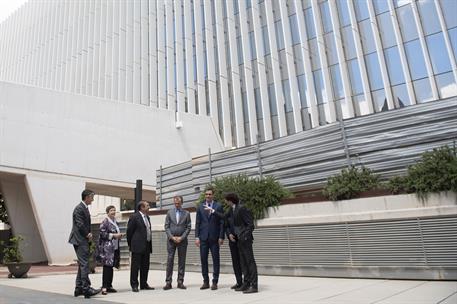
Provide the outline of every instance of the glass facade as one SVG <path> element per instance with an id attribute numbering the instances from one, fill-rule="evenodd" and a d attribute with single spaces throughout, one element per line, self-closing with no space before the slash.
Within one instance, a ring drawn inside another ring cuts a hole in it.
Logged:
<path id="1" fill-rule="evenodd" d="M 79 1 L 63 0 L 54 2 L 30 1 L 15 14 L 0 25 L 0 41 L 10 41 L 0 45 L 0 80 L 9 81 L 189 113 L 212 116 L 227 147 L 256 144 L 257 139 L 269 140 L 344 119 L 457 96 L 457 0 L 394 0 L 391 6 L 387 0 L 326 0 L 310 1 L 288 0 L 275 1 L 251 0 L 140 0 L 108 1 L 101 7 L 96 0 Z M 66 19 L 61 21 L 57 8 L 66 10 Z M 103 14 L 96 14 L 96 10 L 103 10 Z"/>

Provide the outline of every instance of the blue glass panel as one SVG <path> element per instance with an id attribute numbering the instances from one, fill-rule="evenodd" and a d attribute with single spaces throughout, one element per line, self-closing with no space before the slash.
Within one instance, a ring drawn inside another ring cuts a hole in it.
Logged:
<path id="1" fill-rule="evenodd" d="M 379 29 L 380 27 L 381 41 L 382 39 L 383 48 L 387 48 L 396 45 L 396 41 L 390 13 L 388 12 L 377 16 L 378 24 Z"/>
<path id="2" fill-rule="evenodd" d="M 354 58 L 357 56 L 355 45 L 353 37 L 352 29 L 349 25 L 341 30 L 343 38 L 343 42 L 345 55 L 347 60 Z"/>
<path id="3" fill-rule="evenodd" d="M 391 85 L 396 85 L 405 82 L 403 73 L 402 68 L 402 66 L 399 54 L 398 49 L 397 47 L 394 47 L 387 49 L 384 51 L 386 63 L 390 80 Z"/>
<path id="4" fill-rule="evenodd" d="M 348 66 L 349 74 L 351 82 L 351 86 L 353 95 L 361 94 L 363 92 L 363 88 L 361 76 L 359 68 L 359 63 L 358 65 L 357 59 L 352 59 L 354 60 L 348 61 Z"/>
<path id="5" fill-rule="evenodd" d="M 377 90 L 382 88 L 383 86 L 382 77 L 377 53 L 373 53 L 365 56 L 366 66 L 367 68 L 369 81 L 371 90 Z"/>
<path id="6" fill-rule="evenodd" d="M 418 35 L 415 21 L 412 10 L 411 5 L 406 5 L 397 9 L 397 16 L 399 21 L 399 25 L 403 40 L 405 42 L 418 38 Z"/>
<path id="7" fill-rule="evenodd" d="M 282 26 L 281 20 L 277 20 L 279 21 L 275 22 L 275 28 L 277 45 L 277 49 L 279 50 L 284 49 L 284 42 Z"/>
<path id="8" fill-rule="evenodd" d="M 376 14 L 376 15 L 385 12 L 389 11 L 388 1 L 386 0 L 373 0 L 374 9 Z"/>
<path id="9" fill-rule="evenodd" d="M 362 43 L 363 51 L 364 54 L 368 54 L 372 52 L 376 51 L 376 47 L 373 35 L 370 18 L 365 20 L 359 23 L 359 27 L 361 38 Z"/>
<path id="10" fill-rule="evenodd" d="M 432 90 L 430 84 L 430 79 L 428 78 L 423 78 L 425 79 L 418 80 L 413 82 L 416 100 L 417 103 L 421 103 L 433 100 Z"/>
<path id="11" fill-rule="evenodd" d="M 320 8 L 322 21 L 323 29 L 324 33 L 328 33 L 328 32 L 332 31 L 332 25 L 331 18 L 330 14 L 328 1 L 327 1 L 320 3 Z"/>
<path id="12" fill-rule="evenodd" d="M 265 56 L 271 53 L 270 49 L 269 38 L 268 34 L 268 30 L 267 26 L 263 26 L 262 29 L 263 40 L 264 46 L 264 56 Z"/>
<path id="13" fill-rule="evenodd" d="M 238 58 L 238 64 L 240 64 L 240 65 L 244 63 L 243 56 L 242 47 L 242 43 L 240 35 L 236 40 L 237 40 L 237 44 Z"/>
<path id="14" fill-rule="evenodd" d="M 448 55 L 445 45 L 443 35 L 442 33 L 438 33 L 427 37 L 426 38 L 427 45 L 429 50 L 430 56 L 432 63 L 434 74 L 438 74 L 449 71 L 451 70 L 451 66 Z"/>
<path id="15" fill-rule="evenodd" d="M 457 95 L 457 86 L 456 81 L 452 72 L 448 72 L 450 73 L 447 73 L 436 76 L 436 82 L 439 90 L 439 94 L 441 98 L 446 98 L 450 97 L 455 96 Z"/>
<path id="16" fill-rule="evenodd" d="M 272 83 L 268 85 L 268 91 L 269 99 L 270 111 L 271 115 L 278 115 L 277 107 L 276 102 L 275 88 L 273 83 Z"/>
<path id="17" fill-rule="evenodd" d="M 317 36 L 316 35 L 314 24 L 312 9 L 310 8 L 309 8 L 305 10 L 304 9 L 306 27 L 307 31 L 307 39 L 311 39 Z"/>
<path id="18" fill-rule="evenodd" d="M 419 40 L 415 40 L 404 44 L 405 50 L 412 79 L 413 80 L 422 78 L 427 77 L 427 72 L 424 58 L 423 54 Z"/>
<path id="19" fill-rule="evenodd" d="M 251 60 L 255 60 L 257 58 L 256 47 L 254 36 L 254 32 L 252 30 L 250 33 L 249 31 L 250 48 L 250 50 Z"/>
<path id="20" fill-rule="evenodd" d="M 424 34 L 427 35 L 435 33 L 440 31 L 441 29 L 434 1 L 437 0 L 418 0 L 418 6 L 419 10 L 423 28 L 424 30 Z"/>
<path id="21" fill-rule="evenodd" d="M 448 29 L 457 26 L 457 1 L 455 0 L 440 0 L 441 8 L 442 9 L 445 20 L 446 25 Z"/>
<path id="22" fill-rule="evenodd" d="M 285 113 L 293 111 L 291 97 L 290 91 L 289 80 L 288 79 L 284 79 L 283 81 L 282 79 L 282 86 L 284 95 L 285 103 Z"/>
<path id="23" fill-rule="evenodd" d="M 322 74 L 321 70 L 318 70 L 313 72 L 313 75 L 315 86 L 316 95 L 318 104 L 321 104 L 325 102 L 325 91 Z"/>
<path id="24" fill-rule="evenodd" d="M 239 5 L 238 1 L 240 0 L 233 0 L 234 12 L 234 14 L 238 14 L 239 12 Z"/>
<path id="25" fill-rule="evenodd" d="M 330 69 L 332 80 L 333 94 L 336 100 L 337 99 L 344 97 L 344 93 L 342 81 L 339 67 L 339 63 L 335 65 L 330 67 Z"/>
<path id="26" fill-rule="evenodd" d="M 255 88 L 254 91 L 255 102 L 256 110 L 256 115 L 257 119 L 262 119 L 263 117 L 262 107 L 261 103 L 260 88 Z"/>
<path id="27" fill-rule="evenodd" d="M 394 99 L 394 103 L 397 108 L 402 108 L 411 104 L 408 95 L 407 89 L 405 84 L 401 84 L 401 85 L 394 86 L 392 87 L 392 91 Z"/>
<path id="28" fill-rule="evenodd" d="M 306 96 L 306 81 L 305 74 L 304 74 L 297 76 L 299 91 L 300 96 L 301 108 L 307 108 L 308 106 Z"/>
<path id="29" fill-rule="evenodd" d="M 448 33 L 450 38 L 451 44 L 452 47 L 455 60 L 457 61 L 457 28 L 454 28 L 448 31 Z"/>
<path id="30" fill-rule="evenodd" d="M 354 0 L 354 3 L 357 21 L 360 21 L 369 18 L 369 13 L 367 4 L 367 0 Z"/>
<path id="31" fill-rule="evenodd" d="M 375 112 L 379 112 L 388 111 L 388 107 L 387 100 L 385 94 L 385 90 L 383 89 L 379 89 L 381 90 L 374 91 L 372 92 L 372 96 L 374 107 Z"/>
<path id="32" fill-rule="evenodd" d="M 289 20 L 291 33 L 292 44 L 294 45 L 300 43 L 300 37 L 298 29 L 297 19 L 297 15 L 295 14 L 289 16 Z"/>
<path id="33" fill-rule="evenodd" d="M 337 5 L 339 18 L 341 28 L 342 27 L 350 24 L 350 18 L 348 6 L 348 1 L 346 0 L 338 0 L 336 1 Z"/>
<path id="34" fill-rule="evenodd" d="M 335 41 L 335 36 L 332 31 L 331 33 L 329 33 L 325 34 L 324 38 L 326 47 L 326 51 L 328 60 L 328 65 L 332 65 L 338 63 L 338 59 Z"/>

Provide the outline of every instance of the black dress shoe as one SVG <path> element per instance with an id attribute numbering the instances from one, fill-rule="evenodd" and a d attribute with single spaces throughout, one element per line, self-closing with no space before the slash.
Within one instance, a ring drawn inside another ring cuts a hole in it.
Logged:
<path id="1" fill-rule="evenodd" d="M 106 291 L 109 293 L 115 293 L 118 291 L 112 287 L 109 287 L 109 289 L 108 287 Z"/>
<path id="2" fill-rule="evenodd" d="M 243 291 L 243 292 L 247 290 L 248 288 L 249 290 L 249 285 L 241 285 L 240 287 L 236 288 L 235 287 L 235 291 Z"/>
<path id="3" fill-rule="evenodd" d="M 231 285 L 231 289 L 234 289 L 239 288 L 243 285 L 241 284 L 236 284 L 232 286 Z"/>
<path id="4" fill-rule="evenodd" d="M 85 298 L 89 298 L 96 295 L 101 292 L 101 289 L 97 289 L 89 288 L 88 290 L 84 292 L 84 296 Z"/>
<path id="5" fill-rule="evenodd" d="M 202 286 L 201 285 L 200 290 L 209 289 L 210 287 L 208 282 L 204 282 Z"/>
<path id="6" fill-rule="evenodd" d="M 185 290 L 186 289 L 188 288 L 182 283 L 178 283 L 177 288 Z"/>
<path id="7" fill-rule="evenodd" d="M 163 288 L 163 290 L 167 290 L 172 289 L 172 285 L 169 283 L 167 283 Z"/>
<path id="8" fill-rule="evenodd" d="M 74 291 L 74 297 L 77 297 L 84 294 L 82 288 L 78 287 L 76 287 Z"/>
<path id="9" fill-rule="evenodd" d="M 218 288 L 217 284 L 215 283 L 214 282 L 211 286 L 211 290 L 217 290 Z"/>
<path id="10" fill-rule="evenodd" d="M 132 287 L 132 292 L 139 292 L 139 291 L 138 287 Z"/>
<path id="11" fill-rule="evenodd" d="M 144 290 L 154 290 L 155 288 L 148 285 L 142 287 L 139 289 Z"/>
<path id="12" fill-rule="evenodd" d="M 256 293 L 258 292 L 258 289 L 255 287 L 251 287 L 253 286 L 249 287 L 250 288 L 242 292 L 245 294 Z"/>

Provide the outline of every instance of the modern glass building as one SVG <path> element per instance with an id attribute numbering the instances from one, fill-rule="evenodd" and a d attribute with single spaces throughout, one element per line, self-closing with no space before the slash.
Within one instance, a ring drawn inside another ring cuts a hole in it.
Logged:
<path id="1" fill-rule="evenodd" d="M 226 147 L 239 147 L 278 138 L 339 120 L 438 100 L 457 95 L 457 0 L 182 0 L 65 0 L 59 1 L 31 0 L 0 25 L 0 80 L 93 96 L 176 111 L 176 120 L 182 112 L 210 116 Z"/>

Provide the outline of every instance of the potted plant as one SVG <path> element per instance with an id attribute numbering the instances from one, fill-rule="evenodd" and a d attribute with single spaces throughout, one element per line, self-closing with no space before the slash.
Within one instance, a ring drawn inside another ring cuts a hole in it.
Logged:
<path id="1" fill-rule="evenodd" d="M 19 247 L 20 242 L 24 240 L 23 236 L 18 235 L 10 238 L 8 243 L 4 246 L 3 253 L 4 254 L 3 259 L 4 264 L 8 267 L 9 273 L 8 277 L 11 278 L 14 276 L 16 278 L 27 278 L 27 273 L 31 267 L 31 263 L 24 263 L 21 251 Z"/>

